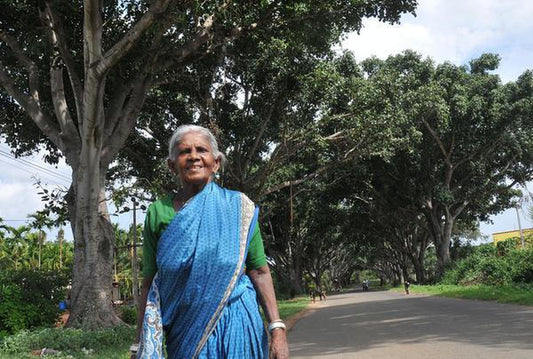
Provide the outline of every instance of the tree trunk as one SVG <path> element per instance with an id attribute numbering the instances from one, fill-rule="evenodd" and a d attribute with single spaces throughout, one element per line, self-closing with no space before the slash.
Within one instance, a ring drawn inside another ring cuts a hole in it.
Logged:
<path id="1" fill-rule="evenodd" d="M 67 325 L 69 327 L 81 327 L 87 329 L 94 329 L 115 326 L 121 323 L 113 308 L 112 301 L 112 258 L 115 238 L 113 228 L 109 220 L 103 184 L 103 176 L 96 178 L 92 172 L 79 168 L 74 174 L 75 186 L 74 195 L 68 197 L 75 244 L 74 253 L 74 264 L 71 297 L 71 313 Z"/>
<path id="2" fill-rule="evenodd" d="M 415 271 L 416 278 L 416 282 L 419 284 L 425 284 L 426 280 L 425 275 L 424 260 L 425 254 L 426 248 L 425 250 L 425 245 L 421 245 L 418 255 L 417 253 L 412 254 L 410 257 L 412 263 Z"/>
<path id="3" fill-rule="evenodd" d="M 450 262 L 450 247 L 452 234 L 453 224 L 453 220 L 449 219 L 446 219 L 443 227 L 438 233 L 438 239 L 435 243 L 436 247 L 437 260 L 436 277 L 438 280 L 442 277 L 446 268 Z"/>

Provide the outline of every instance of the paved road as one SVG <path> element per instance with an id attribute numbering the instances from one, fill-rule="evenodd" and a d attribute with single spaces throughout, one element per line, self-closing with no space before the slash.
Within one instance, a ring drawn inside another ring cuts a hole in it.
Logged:
<path id="1" fill-rule="evenodd" d="M 327 303 L 318 303 L 310 313 L 295 324 L 289 335 L 291 358 L 359 358 L 402 358 L 417 359 L 464 358 L 503 359 L 507 358 L 520 359 L 533 359 L 533 307 L 501 304 L 490 302 L 412 295 L 408 296 L 396 293 L 374 291 L 366 292 L 355 292 L 329 296 Z"/>

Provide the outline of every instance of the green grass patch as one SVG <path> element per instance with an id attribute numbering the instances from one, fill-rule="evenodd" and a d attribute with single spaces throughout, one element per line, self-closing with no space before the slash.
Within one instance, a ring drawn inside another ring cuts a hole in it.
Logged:
<path id="1" fill-rule="evenodd" d="M 533 305 L 533 285 L 503 285 L 499 286 L 483 285 L 482 284 L 465 286 L 461 285 L 429 285 L 423 286 L 415 285 L 411 285 L 410 289 L 411 293 L 441 296 L 453 298 L 461 298 L 483 300 L 490 300 L 502 303 L 510 303 L 526 305 Z M 399 287 L 391 289 L 398 292 L 404 292 L 403 287 Z"/>
<path id="2" fill-rule="evenodd" d="M 129 359 L 129 348 L 134 337 L 134 327 L 123 326 L 114 328 L 95 331 L 84 331 L 80 329 L 49 328 L 30 331 L 23 331 L 14 335 L 7 336 L 0 341 L 0 358 L 7 359 L 34 358 L 38 357 L 30 354 L 34 351 L 49 348 L 60 351 L 61 355 L 54 355 L 53 358 L 62 359 L 74 359 L 78 358 L 93 359 L 101 358 L 112 359 Z M 278 304 L 281 318 L 285 319 L 303 310 L 310 303 L 307 297 L 298 297 L 291 300 L 278 301 Z"/>
<path id="3" fill-rule="evenodd" d="M 52 356 L 55 358 L 95 358 L 124 359 L 129 358 L 129 347 L 134 336 L 134 327 L 121 326 L 119 327 L 94 331 L 86 331 L 78 329 L 49 328 L 30 331 L 24 331 L 4 338 L 0 343 L 0 358 L 35 358 L 31 353 L 36 350 L 40 350 L 43 348 L 50 348 L 60 351 L 61 355 Z"/>
<path id="4" fill-rule="evenodd" d="M 296 298 L 289 300 L 278 301 L 278 307 L 281 319 L 286 319 L 291 316 L 303 310 L 310 302 L 307 297 L 296 297 Z"/>

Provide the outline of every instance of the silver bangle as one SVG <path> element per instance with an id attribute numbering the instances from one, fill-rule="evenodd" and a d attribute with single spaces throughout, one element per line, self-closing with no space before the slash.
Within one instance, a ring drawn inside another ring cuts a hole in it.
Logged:
<path id="1" fill-rule="evenodd" d="M 270 334 L 274 330 L 280 328 L 284 330 L 286 330 L 286 326 L 282 319 L 278 319 L 280 320 L 275 320 L 271 322 L 268 326 L 268 330 Z"/>

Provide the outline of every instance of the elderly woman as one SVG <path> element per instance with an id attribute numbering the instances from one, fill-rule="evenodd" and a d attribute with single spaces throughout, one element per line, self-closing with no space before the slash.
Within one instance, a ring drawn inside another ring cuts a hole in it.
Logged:
<path id="1" fill-rule="evenodd" d="M 139 343 L 131 346 L 132 353 L 138 358 L 163 358 L 163 333 L 169 358 L 269 358 L 268 337 L 256 303 L 259 298 L 269 324 L 268 329 L 271 335 L 270 358 L 288 358 L 288 349 L 284 323 L 280 319 L 271 277 L 264 252 L 262 240 L 257 221 L 258 211 L 252 201 L 242 193 L 221 188 L 212 181 L 224 158 L 212 133 L 201 126 L 185 125 L 178 128 L 170 140 L 168 165 L 173 174 L 180 177 L 182 188 L 179 192 L 154 202 L 148 209 L 144 229 L 143 256 L 143 287 L 140 303 L 137 336 Z"/>

